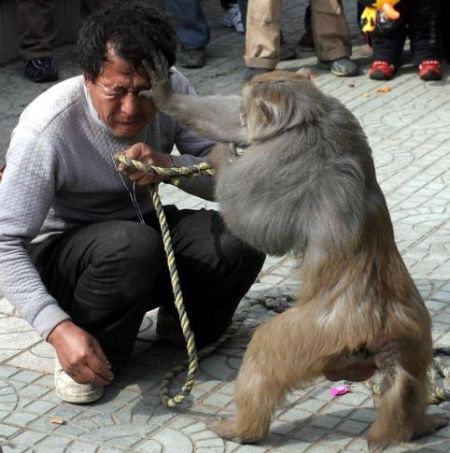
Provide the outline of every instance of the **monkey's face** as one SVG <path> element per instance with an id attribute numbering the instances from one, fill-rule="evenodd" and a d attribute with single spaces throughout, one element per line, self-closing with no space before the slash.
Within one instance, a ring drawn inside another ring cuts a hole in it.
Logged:
<path id="1" fill-rule="evenodd" d="M 322 96 L 309 80 L 309 75 L 304 73 L 297 73 L 285 71 L 274 71 L 256 76 L 244 85 L 242 93 L 241 114 L 241 121 L 247 128 L 248 136 L 250 141 L 257 141 L 266 139 L 287 129 L 311 120 L 314 112 L 320 109 L 316 104 Z"/>
<path id="2" fill-rule="evenodd" d="M 110 49 L 107 53 L 107 58 L 98 77 L 95 81 L 85 80 L 85 84 L 89 91 L 91 99 L 99 117 L 110 129 L 113 134 L 119 137 L 135 137 L 143 131 L 147 124 L 154 116 L 157 110 L 152 100 L 139 95 L 141 91 L 150 89 L 151 84 L 148 75 L 143 68 L 134 68 L 125 60 L 117 55 Z"/>

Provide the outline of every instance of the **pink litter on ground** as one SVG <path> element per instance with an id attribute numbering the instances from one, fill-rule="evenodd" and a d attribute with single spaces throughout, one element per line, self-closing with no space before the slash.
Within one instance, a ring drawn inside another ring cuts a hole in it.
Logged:
<path id="1" fill-rule="evenodd" d="M 349 393 L 351 393 L 351 389 L 350 389 L 349 385 L 344 384 L 342 385 L 335 386 L 330 389 L 330 395 L 334 397 L 343 395 Z"/>

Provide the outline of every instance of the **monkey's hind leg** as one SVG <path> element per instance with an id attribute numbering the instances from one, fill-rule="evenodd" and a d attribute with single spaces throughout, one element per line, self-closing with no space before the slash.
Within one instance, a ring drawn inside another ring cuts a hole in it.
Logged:
<path id="1" fill-rule="evenodd" d="M 263 390 L 256 385 L 257 388 L 250 383 L 247 389 L 240 382 L 241 388 L 236 394 L 236 418 L 224 419 L 211 423 L 208 427 L 221 437 L 241 443 L 254 443 L 266 437 L 269 430 L 273 410 L 283 396 L 278 389 L 269 389 Z M 244 372 L 242 379 L 247 378 Z M 267 387 L 263 382 L 262 387 Z"/>
<path id="2" fill-rule="evenodd" d="M 273 412 L 283 399 L 286 393 L 293 388 L 300 386 L 302 382 L 308 381 L 318 376 L 322 373 L 316 370 L 311 371 L 308 367 L 311 361 L 303 360 L 310 349 L 314 349 L 314 343 L 306 338 L 305 329 L 301 329 L 296 321 L 292 309 L 281 314 L 258 328 L 248 346 L 237 378 L 235 394 L 236 415 L 234 419 L 215 423 L 209 427 L 222 437 L 244 443 L 255 442 L 267 436 Z M 306 326 L 309 320 L 304 317 Z M 311 356 L 315 357 L 314 350 Z M 292 325 L 298 326 L 296 330 Z"/>
<path id="3" fill-rule="evenodd" d="M 389 342 L 381 351 L 375 354 L 375 361 L 380 372 L 384 374 L 383 385 L 385 389 L 381 397 L 377 416 L 369 431 L 368 440 L 370 451 L 380 451 L 390 445 L 410 440 L 414 438 L 429 434 L 448 424 L 449 419 L 447 415 L 435 414 L 426 414 L 428 397 L 428 379 L 427 374 L 428 360 L 424 359 L 426 355 L 420 346 L 408 348 L 408 351 L 401 350 L 397 342 Z"/>
<path id="4" fill-rule="evenodd" d="M 229 419 L 223 419 L 210 424 L 208 427 L 221 437 L 241 443 L 253 443 L 266 437 L 269 430 L 273 411 L 282 399 L 286 390 L 283 385 L 276 383 L 261 363 L 256 363 L 251 356 L 252 351 L 251 347 L 247 352 L 237 378 L 235 395 L 236 413 L 235 418 Z"/>

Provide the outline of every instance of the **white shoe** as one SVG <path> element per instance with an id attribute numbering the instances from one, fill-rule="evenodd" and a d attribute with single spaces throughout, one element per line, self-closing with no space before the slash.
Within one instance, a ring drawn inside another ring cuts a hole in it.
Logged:
<path id="1" fill-rule="evenodd" d="M 240 10 L 237 4 L 233 4 L 225 13 L 222 19 L 222 24 L 227 27 L 233 28 L 240 33 L 244 33 L 244 25 L 242 21 L 242 18 Z"/>
<path id="2" fill-rule="evenodd" d="M 63 401 L 78 404 L 85 404 L 94 402 L 98 400 L 103 396 L 104 390 L 103 386 L 96 384 L 79 384 L 66 373 L 59 362 L 57 358 L 55 360 L 54 383 L 57 396 Z"/>

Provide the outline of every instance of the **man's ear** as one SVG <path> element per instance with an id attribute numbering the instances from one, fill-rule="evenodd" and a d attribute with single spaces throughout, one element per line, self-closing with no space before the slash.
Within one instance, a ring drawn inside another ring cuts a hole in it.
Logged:
<path id="1" fill-rule="evenodd" d="M 83 78 L 84 84 L 89 90 L 91 88 L 94 83 L 88 76 L 86 72 L 84 70 L 83 74 Z"/>

